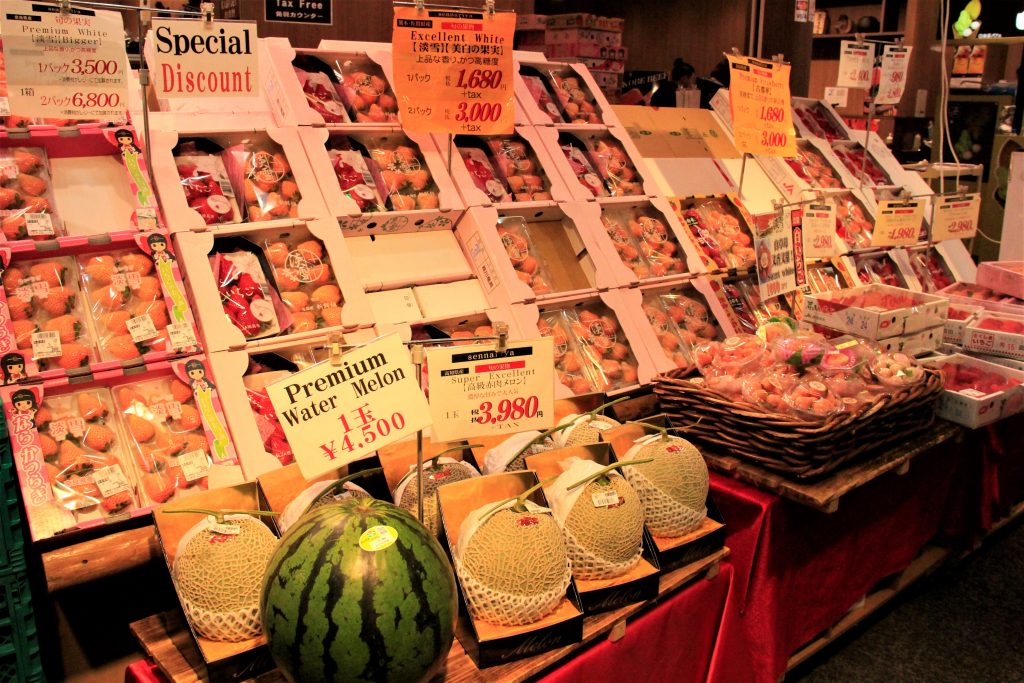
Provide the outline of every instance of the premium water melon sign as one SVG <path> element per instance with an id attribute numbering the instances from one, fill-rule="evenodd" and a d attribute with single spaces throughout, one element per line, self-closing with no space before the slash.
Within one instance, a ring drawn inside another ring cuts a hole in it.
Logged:
<path id="1" fill-rule="evenodd" d="M 303 476 L 309 479 L 370 455 L 379 448 L 410 435 L 430 424 L 430 409 L 417 381 L 416 373 L 408 352 L 396 334 L 390 334 L 345 354 L 335 363 L 325 361 L 268 386 L 267 391 Z"/>

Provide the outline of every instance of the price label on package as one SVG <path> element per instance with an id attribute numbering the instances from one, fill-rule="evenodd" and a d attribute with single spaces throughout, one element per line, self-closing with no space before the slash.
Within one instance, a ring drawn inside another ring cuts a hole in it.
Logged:
<path id="1" fill-rule="evenodd" d="M 917 243 L 920 239 L 921 227 L 924 214 L 924 206 L 921 200 L 883 200 L 878 203 L 878 213 L 875 226 L 872 234 L 872 246 L 903 246 Z"/>
<path id="2" fill-rule="evenodd" d="M 29 213 L 25 215 L 27 233 L 31 237 L 51 237 L 55 236 L 52 220 L 50 214 L 40 213 Z"/>
<path id="3" fill-rule="evenodd" d="M 393 83 L 403 127 L 407 132 L 491 135 L 512 133 L 514 124 L 513 41 L 516 20 L 513 12 L 488 13 L 484 11 L 431 9 L 395 6 L 393 29 Z"/>
<path id="4" fill-rule="evenodd" d="M 934 198 L 935 206 L 931 232 L 931 241 L 936 242 L 952 239 L 966 239 L 973 238 L 977 233 L 980 208 L 980 197 L 978 193 L 960 195 L 941 195 Z"/>
<path id="5" fill-rule="evenodd" d="M 151 339 L 157 336 L 158 332 L 150 315 L 146 313 L 133 318 L 129 318 L 126 322 L 126 326 L 133 341 L 137 343 Z"/>
<path id="6" fill-rule="evenodd" d="M 210 465 L 208 454 L 203 450 L 194 450 L 178 456 L 177 463 L 181 468 L 186 480 L 190 482 L 206 477 L 209 473 Z"/>
<path id="7" fill-rule="evenodd" d="M 119 465 L 113 465 L 98 469 L 94 473 L 94 482 L 104 498 L 126 491 L 130 491 L 130 486 L 124 473 Z"/>
<path id="8" fill-rule="evenodd" d="M 412 434 L 430 424 L 430 408 L 418 384 L 416 372 L 407 350 L 396 334 L 389 334 L 343 355 L 338 363 L 324 361 L 265 387 L 304 478 L 310 479 L 359 459 L 367 457 L 380 448 Z"/>
<path id="9" fill-rule="evenodd" d="M 906 47 L 886 46 L 883 52 L 877 93 L 874 98 L 875 104 L 882 105 L 898 105 L 906 88 L 906 79 L 912 47 Z"/>
<path id="10" fill-rule="evenodd" d="M 735 146 L 740 152 L 769 156 L 796 157 L 795 130 L 793 126 L 789 84 L 790 66 L 779 62 L 763 61 L 748 57 L 728 56 L 730 67 L 730 107 Z"/>
<path id="11" fill-rule="evenodd" d="M 189 320 L 177 323 L 167 325 L 168 338 L 173 349 L 185 349 L 197 346 L 197 341 L 194 329 Z"/>
<path id="12" fill-rule="evenodd" d="M 802 242 L 804 258 L 827 258 L 837 255 L 836 208 L 834 204 L 826 203 L 813 203 L 806 206 L 803 211 L 802 222 Z"/>
<path id="13" fill-rule="evenodd" d="M 58 357 L 62 355 L 60 336 L 59 331 L 41 331 L 32 334 L 31 339 L 33 358 L 37 360 L 49 358 Z"/>
<path id="14" fill-rule="evenodd" d="M 553 341 L 550 337 L 510 344 L 500 353 L 494 343 L 432 348 L 427 351 L 433 441 L 446 441 L 498 434 L 512 434 L 528 430 L 546 430 L 554 425 Z"/>
<path id="15" fill-rule="evenodd" d="M 21 116 L 63 119 L 98 119 L 106 121 L 123 120 L 128 106 L 127 61 L 122 16 L 116 12 L 74 8 L 62 13 L 59 6 L 19 0 L 4 0 L 0 24 L 5 59 L 9 107 Z"/>
<path id="16" fill-rule="evenodd" d="M 845 40 L 841 42 L 837 86 L 843 87 L 868 89 L 871 85 L 871 80 L 874 58 L 874 45 L 869 43 L 861 43 Z"/>

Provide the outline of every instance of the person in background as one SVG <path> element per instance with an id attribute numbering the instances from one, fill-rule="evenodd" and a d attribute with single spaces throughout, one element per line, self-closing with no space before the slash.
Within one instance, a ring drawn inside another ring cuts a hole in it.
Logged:
<path id="1" fill-rule="evenodd" d="M 660 81 L 652 91 L 649 100 L 650 106 L 663 107 L 676 107 L 676 90 L 693 87 L 695 71 L 694 67 L 686 62 L 680 57 L 674 60 L 673 65 L 669 79 Z"/>
<path id="2" fill-rule="evenodd" d="M 706 109 L 710 108 L 710 101 L 717 91 L 721 88 L 729 89 L 730 79 L 730 69 L 728 60 L 724 57 L 712 70 L 707 78 L 697 78 L 697 87 L 701 90 L 700 103 L 700 107 Z"/>

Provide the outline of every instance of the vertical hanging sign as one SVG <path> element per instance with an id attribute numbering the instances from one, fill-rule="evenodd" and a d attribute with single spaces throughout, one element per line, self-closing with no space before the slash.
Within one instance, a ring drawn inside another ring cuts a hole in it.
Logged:
<path id="1" fill-rule="evenodd" d="M 742 56 L 727 55 L 730 65 L 730 107 L 735 146 L 739 152 L 770 156 L 796 157 L 795 130 L 793 126 L 789 84 L 790 66 L 780 62 L 764 61 Z"/>
<path id="2" fill-rule="evenodd" d="M 870 85 L 874 59 L 874 46 L 869 43 L 861 43 L 843 40 L 841 44 L 838 77 L 836 85 L 840 87 L 859 88 L 868 89 Z"/>
<path id="3" fill-rule="evenodd" d="M 836 230 L 836 205 L 827 201 L 822 201 L 815 203 L 810 203 L 804 209 L 802 219 L 802 236 L 803 256 L 808 259 L 817 258 L 830 258 L 838 253 L 836 241 L 838 236 Z"/>
<path id="4" fill-rule="evenodd" d="M 879 77 L 878 90 L 874 100 L 876 105 L 898 105 L 902 97 L 906 86 L 906 79 L 912 47 L 906 47 L 886 46 L 881 59 L 881 67 Z"/>
<path id="5" fill-rule="evenodd" d="M 62 13 L 57 6 L 19 0 L 4 0 L 0 9 L 0 34 L 2 38 L 10 110 L 19 116 L 58 119 L 98 119 L 106 121 L 123 121 L 128 106 L 127 73 L 128 64 L 125 47 L 123 22 L 120 13 L 74 8 Z"/>
<path id="6" fill-rule="evenodd" d="M 787 293 L 796 289 L 805 283 L 805 275 L 803 269 L 801 211 L 788 205 L 772 215 L 758 217 L 755 238 L 756 266 L 760 298 L 765 299 Z M 794 250 L 794 244 L 800 244 L 801 248 Z"/>
<path id="7" fill-rule="evenodd" d="M 494 13 L 395 6 L 393 29 L 393 86 L 397 95 L 403 128 L 408 132 L 489 135 L 512 133 L 514 127 L 513 38 L 516 23 L 515 14 L 510 12 Z"/>

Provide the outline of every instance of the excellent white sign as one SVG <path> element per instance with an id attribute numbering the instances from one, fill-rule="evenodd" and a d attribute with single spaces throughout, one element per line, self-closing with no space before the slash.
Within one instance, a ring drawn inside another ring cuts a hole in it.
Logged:
<path id="1" fill-rule="evenodd" d="M 152 25 L 152 37 L 155 47 L 155 63 L 150 65 L 158 98 L 233 97 L 248 97 L 259 95 L 257 40 L 256 22 L 205 22 L 197 20 L 174 20 L 156 19 Z"/>

